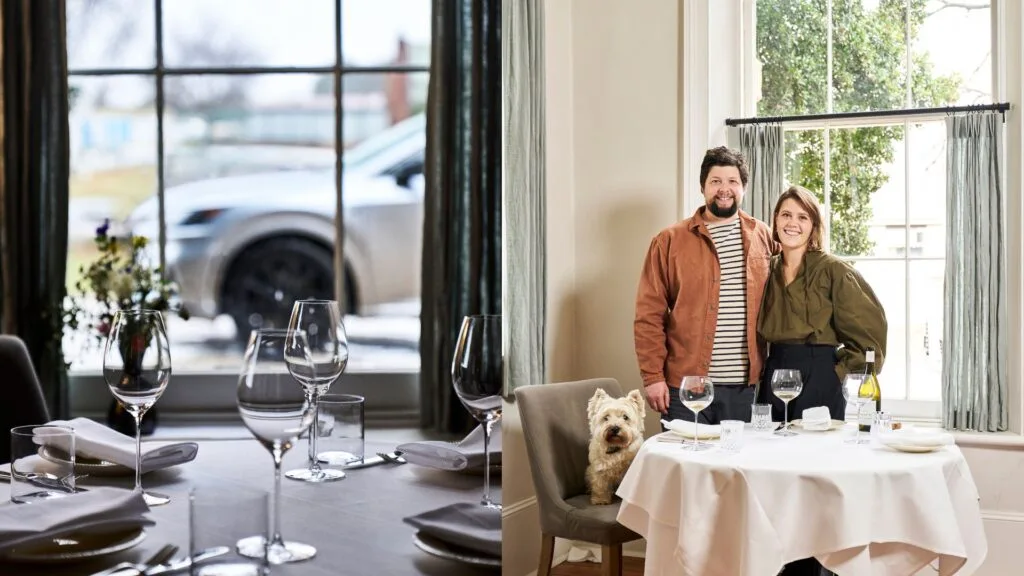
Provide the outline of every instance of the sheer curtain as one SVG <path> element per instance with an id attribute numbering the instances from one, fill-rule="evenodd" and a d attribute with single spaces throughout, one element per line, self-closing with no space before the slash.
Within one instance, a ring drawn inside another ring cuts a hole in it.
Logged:
<path id="1" fill-rule="evenodd" d="M 1006 276 L 1005 241 L 1006 209 L 1000 160 L 1003 146 L 1002 116 L 998 113 L 977 113 L 947 118 L 946 232 L 943 340 L 942 344 L 943 426 L 948 429 L 987 431 L 1002 431 L 1008 428 Z"/>
<path id="2" fill-rule="evenodd" d="M 544 102 L 543 7 L 541 0 L 506 0 L 502 60 L 506 81 L 503 87 L 503 127 L 506 139 L 503 162 L 504 183 L 506 280 L 505 284 L 506 376 L 505 394 L 510 395 L 517 386 L 543 382 L 545 373 L 544 345 L 545 341 L 546 258 Z"/>
<path id="3" fill-rule="evenodd" d="M 745 156 L 750 172 L 749 186 L 742 205 L 743 210 L 752 216 L 769 224 L 776 200 L 783 191 L 784 151 L 783 128 L 777 124 L 752 124 L 729 128 L 729 140 L 730 146 L 737 149 Z"/>
<path id="4" fill-rule="evenodd" d="M 61 346 L 63 323 L 61 307 L 65 291 L 65 276 L 67 255 L 69 154 L 68 93 L 65 39 L 65 0 L 11 0 L 3 2 L 0 11 L 2 85 L 0 92 L 3 113 L 0 119 L 0 278 L 1 332 L 18 336 L 25 343 L 37 372 L 52 418 L 68 417 L 67 377 Z"/>

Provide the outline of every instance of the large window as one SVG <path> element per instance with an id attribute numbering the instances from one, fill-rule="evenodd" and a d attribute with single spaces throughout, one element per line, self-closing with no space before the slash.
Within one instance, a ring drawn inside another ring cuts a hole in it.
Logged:
<path id="1" fill-rule="evenodd" d="M 826 237 L 830 251 L 853 262 L 883 301 L 889 323 L 888 352 L 882 378 L 884 396 L 891 399 L 938 401 L 941 396 L 942 319 L 945 240 L 945 115 L 934 116 L 845 118 L 784 123 L 787 182 L 802 185 L 817 193 L 826 211 Z M 987 2 L 946 2 L 939 0 L 756 0 L 757 115 L 778 116 L 877 111 L 993 103 L 992 12 Z"/>
<path id="2" fill-rule="evenodd" d="M 351 348 L 348 372 L 418 372 L 420 274 L 426 93 L 430 69 L 430 0 L 67 0 L 71 151 L 68 288 L 74 292 L 80 266 L 96 257 L 93 232 L 108 218 L 113 235 L 145 235 L 150 241 L 149 256 L 178 287 L 191 319 L 168 317 L 176 372 L 237 372 L 249 332 L 255 327 L 283 326 L 295 298 L 343 296 Z M 82 345 L 84 338 L 70 338 L 65 348 L 73 371 L 95 371 L 100 366 L 100 351 Z"/>

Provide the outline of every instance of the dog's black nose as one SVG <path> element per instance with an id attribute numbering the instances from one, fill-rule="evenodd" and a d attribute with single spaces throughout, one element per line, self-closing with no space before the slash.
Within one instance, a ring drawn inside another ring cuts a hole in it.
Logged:
<path id="1" fill-rule="evenodd" d="M 619 433 L 621 429 L 620 428 L 619 426 L 612 426 L 609 430 L 611 434 L 615 435 Z"/>

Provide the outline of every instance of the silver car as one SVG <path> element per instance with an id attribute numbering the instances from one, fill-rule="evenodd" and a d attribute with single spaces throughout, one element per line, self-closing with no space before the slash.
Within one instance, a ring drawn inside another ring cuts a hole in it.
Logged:
<path id="1" fill-rule="evenodd" d="M 165 255 L 169 277 L 179 284 L 181 298 L 193 316 L 209 319 L 227 313 L 234 321 L 240 338 L 246 338 L 254 327 L 285 327 L 296 298 L 333 298 L 336 195 L 334 167 L 276 171 L 206 179 L 166 188 L 165 197 L 167 232 Z M 426 125 L 421 114 L 401 123 L 346 152 L 343 173 L 345 241 L 343 253 L 347 313 L 372 314 L 380 304 L 418 299 L 420 292 L 420 268 L 423 219 L 423 169 Z M 158 238 L 157 200 L 155 196 L 141 203 L 125 221 L 131 233 Z"/>

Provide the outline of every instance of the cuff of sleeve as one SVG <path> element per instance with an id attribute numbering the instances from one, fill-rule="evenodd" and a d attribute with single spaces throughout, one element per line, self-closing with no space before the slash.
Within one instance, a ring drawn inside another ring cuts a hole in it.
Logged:
<path id="1" fill-rule="evenodd" d="M 644 387 L 661 382 L 666 382 L 665 377 L 661 374 L 643 376 L 643 383 Z"/>

